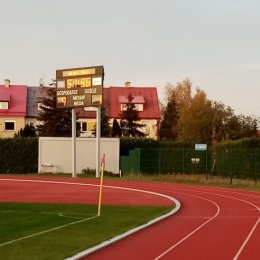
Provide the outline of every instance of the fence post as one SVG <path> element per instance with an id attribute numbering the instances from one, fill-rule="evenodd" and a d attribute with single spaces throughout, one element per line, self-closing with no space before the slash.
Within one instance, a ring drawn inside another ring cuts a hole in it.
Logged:
<path id="1" fill-rule="evenodd" d="M 257 150 L 256 149 L 258 148 L 254 148 L 254 155 L 255 159 L 254 157 L 255 164 L 254 162 L 255 166 L 254 173 L 255 182 L 256 187 L 257 185 L 257 159 L 256 158 Z"/>
<path id="2" fill-rule="evenodd" d="M 230 183 L 231 185 L 233 180 L 231 179 L 233 179 L 232 172 L 232 148 L 230 148 Z"/>
<path id="3" fill-rule="evenodd" d="M 206 147 L 206 182 L 208 182 L 208 177 L 207 164 L 207 153 L 208 149 Z"/>
<path id="4" fill-rule="evenodd" d="M 139 153 L 138 154 L 138 163 L 139 161 L 138 166 L 139 166 L 138 169 L 139 179 L 141 175 L 140 169 L 141 161 L 141 148 L 138 148 Z"/>
<path id="5" fill-rule="evenodd" d="M 185 161 L 184 152 L 184 146 L 183 149 L 183 174 L 185 174 L 184 167 L 185 164 L 184 159 Z"/>
<path id="6" fill-rule="evenodd" d="M 159 148 L 159 177 L 161 177 L 161 145 Z"/>

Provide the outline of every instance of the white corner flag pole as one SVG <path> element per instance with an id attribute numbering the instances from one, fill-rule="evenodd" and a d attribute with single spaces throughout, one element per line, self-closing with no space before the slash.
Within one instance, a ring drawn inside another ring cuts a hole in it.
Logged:
<path id="1" fill-rule="evenodd" d="M 72 108 L 72 177 L 77 177 L 76 174 L 76 109 L 74 108 Z"/>

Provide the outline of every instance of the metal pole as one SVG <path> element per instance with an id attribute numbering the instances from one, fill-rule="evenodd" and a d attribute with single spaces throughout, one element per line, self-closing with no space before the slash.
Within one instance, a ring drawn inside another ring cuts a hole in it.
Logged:
<path id="1" fill-rule="evenodd" d="M 96 112 L 96 121 L 97 119 L 96 126 L 96 178 L 99 178 L 100 176 L 100 144 L 101 128 L 101 106 L 98 106 Z"/>
<path id="2" fill-rule="evenodd" d="M 233 179 L 232 172 L 232 148 L 230 148 L 230 183 L 232 184 Z"/>
<path id="3" fill-rule="evenodd" d="M 184 163 L 185 165 L 184 159 L 185 161 L 184 156 L 184 146 L 183 149 L 183 175 L 184 173 Z"/>
<path id="4" fill-rule="evenodd" d="M 74 108 L 72 108 L 72 177 L 77 177 L 76 174 L 76 109 Z"/>
<path id="5" fill-rule="evenodd" d="M 254 161 L 255 161 L 254 164 L 255 165 L 254 169 L 255 167 L 254 171 L 255 185 L 257 185 L 257 173 L 256 175 L 257 168 L 256 153 L 257 151 L 255 147 L 254 149 L 254 158 L 255 156 Z"/>
<path id="6" fill-rule="evenodd" d="M 206 182 L 208 182 L 208 177 L 207 164 L 207 147 L 206 149 Z"/>
<path id="7" fill-rule="evenodd" d="M 159 177 L 161 177 L 161 147 L 159 147 Z"/>

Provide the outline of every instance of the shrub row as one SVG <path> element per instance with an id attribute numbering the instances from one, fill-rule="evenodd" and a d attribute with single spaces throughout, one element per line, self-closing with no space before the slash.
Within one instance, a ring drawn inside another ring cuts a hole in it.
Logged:
<path id="1" fill-rule="evenodd" d="M 16 174 L 25 173 L 36 173 L 38 170 L 38 138 L 8 138 L 6 139 L 0 139 L 0 173 L 18 173 Z"/>
<path id="2" fill-rule="evenodd" d="M 16 138 L 0 139 L 0 173 L 36 173 L 38 170 L 38 137 L 33 138 Z M 182 160 L 183 152 L 179 149 L 184 147 L 187 152 L 189 149 L 194 150 L 194 144 L 170 142 L 159 142 L 161 141 L 145 138 L 123 138 L 120 139 L 120 156 L 129 156 L 129 152 L 134 150 L 136 148 L 142 148 L 144 153 L 140 156 L 149 157 L 149 160 L 158 161 L 158 149 L 160 146 L 165 153 L 160 154 L 161 162 L 163 162 L 165 157 L 178 158 L 174 163 L 179 163 L 174 167 L 181 168 L 177 171 L 180 171 L 183 166 Z M 223 148 L 231 149 L 232 148 L 241 148 L 245 149 L 250 148 L 260 148 L 260 138 L 246 138 L 241 140 L 224 142 L 219 144 L 215 144 L 211 149 L 213 150 L 214 158 L 211 157 L 209 152 L 208 163 L 217 160 L 217 163 L 224 160 Z M 241 157 L 239 162 L 248 160 L 248 155 L 247 157 L 244 152 L 243 161 Z M 191 156 L 198 157 L 198 155 L 193 155 L 194 152 L 187 157 L 189 161 Z M 154 170 L 158 171 L 160 166 L 155 166 Z M 232 158 L 238 158 L 239 156 L 235 156 L 234 151 Z M 143 163 L 148 164 L 144 159 Z M 170 166 L 174 172 L 173 166 Z M 185 156 L 188 155 L 186 151 Z M 165 165 L 169 164 L 167 161 Z M 222 167 L 218 164 L 219 168 Z M 163 168 L 160 169 L 164 172 Z M 175 148 L 175 151 L 171 150 Z M 157 154 L 153 154 L 154 151 Z M 227 160 L 231 160 L 228 157 Z M 173 153 L 171 157 L 171 153 Z M 172 164 L 171 160 L 170 164 Z M 142 166 L 142 162 L 140 166 Z"/>

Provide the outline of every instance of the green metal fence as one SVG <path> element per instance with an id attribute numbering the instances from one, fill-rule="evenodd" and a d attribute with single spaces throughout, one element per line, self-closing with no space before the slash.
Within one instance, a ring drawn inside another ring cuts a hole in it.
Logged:
<path id="1" fill-rule="evenodd" d="M 210 176 L 229 177 L 232 183 L 232 178 L 241 179 L 251 179 L 257 181 L 260 176 L 260 148 L 251 149 L 253 148 L 209 148 L 203 151 L 200 151 L 190 148 L 137 148 L 129 152 L 129 156 L 122 156 L 120 161 L 122 174 L 124 175 L 159 174 L 183 174 L 187 175 L 196 174 L 205 174 L 207 179 Z"/>

